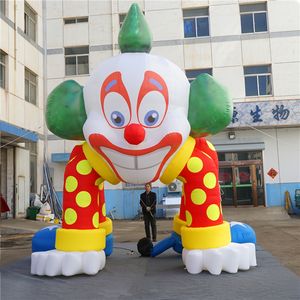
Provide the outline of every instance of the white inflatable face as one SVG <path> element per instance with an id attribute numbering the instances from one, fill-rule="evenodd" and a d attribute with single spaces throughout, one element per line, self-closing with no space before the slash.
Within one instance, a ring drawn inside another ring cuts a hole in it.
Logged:
<path id="1" fill-rule="evenodd" d="M 83 129 L 86 140 L 94 150 L 102 156 L 123 182 L 139 184 L 154 181 L 158 179 L 170 160 L 189 135 L 190 127 L 187 117 L 189 91 L 190 85 L 184 73 L 174 64 L 163 58 L 144 53 L 125 53 L 107 60 L 96 69 L 88 81 L 84 88 L 85 107 L 87 115 L 87 119 Z"/>

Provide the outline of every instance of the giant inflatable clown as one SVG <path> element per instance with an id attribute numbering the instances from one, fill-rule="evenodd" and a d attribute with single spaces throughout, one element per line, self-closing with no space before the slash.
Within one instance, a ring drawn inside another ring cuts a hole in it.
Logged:
<path id="1" fill-rule="evenodd" d="M 222 270 L 233 273 L 241 269 L 245 270 L 256 264 L 255 247 L 253 243 L 232 243 L 231 233 L 229 224 L 223 221 L 218 180 L 218 166 L 217 155 L 212 144 L 205 140 L 205 136 L 219 132 L 230 123 L 232 112 L 232 104 L 226 90 L 207 74 L 198 76 L 190 85 L 183 71 L 166 59 L 149 54 L 151 47 L 151 35 L 143 15 L 136 4 L 132 4 L 119 35 L 119 43 L 121 54 L 105 61 L 96 68 L 84 87 L 72 80 L 66 81 L 54 89 L 48 98 L 46 117 L 48 127 L 55 134 L 65 139 L 86 141 L 74 148 L 65 169 L 63 203 L 64 208 L 62 228 L 56 229 L 55 240 L 55 249 L 44 251 L 40 249 L 32 254 L 31 274 L 54 276 L 58 275 L 95 274 L 104 268 L 108 244 L 111 244 L 112 222 L 105 214 L 104 181 L 116 184 L 123 182 L 140 184 L 159 180 L 167 185 L 176 178 L 183 182 L 183 188 L 180 212 L 174 219 L 173 230 L 183 247 L 182 256 L 188 272 L 195 274 L 207 269 L 211 274 L 220 274 Z"/>

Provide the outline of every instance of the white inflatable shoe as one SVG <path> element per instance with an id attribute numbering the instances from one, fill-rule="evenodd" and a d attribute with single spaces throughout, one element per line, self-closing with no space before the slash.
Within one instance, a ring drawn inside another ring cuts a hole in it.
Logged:
<path id="1" fill-rule="evenodd" d="M 255 244 L 251 243 L 237 244 L 239 243 L 231 243 L 225 247 L 202 250 L 191 250 L 183 249 L 182 256 L 183 261 L 187 269 L 190 274 L 198 274 L 205 270 L 214 275 L 219 275 L 223 271 L 231 273 L 235 273 L 239 270 L 247 270 L 251 267 L 257 265 L 256 260 L 256 255 Z"/>
<path id="2" fill-rule="evenodd" d="M 31 274 L 35 275 L 56 276 L 62 275 L 67 276 L 72 276 L 78 274 L 83 274 L 94 275 L 104 268 L 106 260 L 105 254 L 103 250 L 99 251 L 75 252 L 66 252 L 55 250 L 48 250 L 50 251 L 36 252 L 32 253 L 31 258 Z"/>

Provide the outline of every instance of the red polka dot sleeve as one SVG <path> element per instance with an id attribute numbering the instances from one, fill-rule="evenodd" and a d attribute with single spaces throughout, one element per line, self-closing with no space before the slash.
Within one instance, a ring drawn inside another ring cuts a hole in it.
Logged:
<path id="1" fill-rule="evenodd" d="M 220 192 L 218 180 L 218 166 L 217 155 L 212 144 L 211 144 L 203 138 L 196 140 L 196 144 L 192 154 L 184 168 L 179 175 L 178 178 L 184 182 L 183 187 L 182 200 L 179 217 L 181 220 L 186 221 L 186 225 L 189 227 L 204 227 L 218 225 L 223 223 L 220 200 Z"/>
<path id="2" fill-rule="evenodd" d="M 94 229 L 99 228 L 99 223 L 106 221 L 105 212 L 105 207 L 103 183 L 101 176 L 93 169 L 87 160 L 81 146 L 75 146 L 71 154 L 70 159 L 65 168 L 64 180 L 63 203 L 63 220 L 62 227 L 66 229 Z"/>

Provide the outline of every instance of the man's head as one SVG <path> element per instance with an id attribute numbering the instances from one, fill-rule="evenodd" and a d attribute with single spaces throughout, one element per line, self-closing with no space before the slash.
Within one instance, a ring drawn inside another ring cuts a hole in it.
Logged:
<path id="1" fill-rule="evenodd" d="M 146 183 L 145 185 L 145 189 L 147 193 L 151 191 L 151 183 Z"/>

